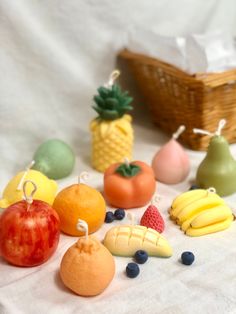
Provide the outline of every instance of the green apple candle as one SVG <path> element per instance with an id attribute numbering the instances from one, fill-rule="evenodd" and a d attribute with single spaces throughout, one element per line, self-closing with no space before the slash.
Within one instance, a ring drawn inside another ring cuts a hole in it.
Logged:
<path id="1" fill-rule="evenodd" d="M 229 147 L 227 140 L 221 135 L 221 131 L 224 126 L 226 121 L 222 119 L 219 123 L 218 130 L 214 133 L 210 133 L 210 132 L 198 129 L 194 129 L 193 132 L 196 133 L 205 134 L 211 136 L 211 139 L 208 148 L 207 153 L 205 157 L 199 166 L 197 171 L 196 178 L 197 185 L 202 188 L 207 189 L 211 187 L 215 188 L 218 195 L 223 196 L 233 194 L 236 190 L 236 162 L 232 156 Z"/>
<path id="2" fill-rule="evenodd" d="M 67 176 L 72 172 L 75 162 L 75 155 L 71 148 L 67 144 L 61 140 L 57 139 L 51 139 L 41 144 L 35 153 L 33 158 L 35 163 L 32 168 L 41 172 L 45 174 L 48 178 L 53 179 L 59 179 L 63 178 Z"/>

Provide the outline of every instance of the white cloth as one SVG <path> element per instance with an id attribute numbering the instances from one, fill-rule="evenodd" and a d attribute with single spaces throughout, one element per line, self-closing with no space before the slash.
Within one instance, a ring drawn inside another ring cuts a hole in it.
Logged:
<path id="1" fill-rule="evenodd" d="M 154 25 L 162 34 L 171 36 L 216 29 L 223 26 L 233 34 L 235 33 L 235 0 L 184 0 L 168 3 L 164 0 L 136 1 L 126 1 L 40 0 L 0 0 L 0 71 L 1 75 L 0 94 L 0 139 L 1 149 L 0 156 L 1 174 L 0 189 L 2 190 L 10 178 L 29 163 L 35 150 L 45 139 L 55 137 L 63 139 L 74 148 L 77 156 L 77 163 L 73 173 L 68 179 L 60 181 L 60 188 L 76 181 L 76 177 L 80 171 L 86 170 L 91 172 L 91 186 L 102 188 L 102 176 L 91 169 L 89 160 L 90 152 L 90 135 L 88 131 L 89 121 L 96 115 L 91 109 L 92 96 L 99 85 L 105 82 L 113 68 L 117 51 L 125 45 L 127 29 L 133 25 Z M 46 264 L 33 268 L 19 268 L 8 265 L 0 258 L 0 314 L 27 314 L 117 313 L 161 313 L 166 314 L 193 313 L 236 313 L 235 291 L 236 287 L 235 271 L 236 267 L 235 222 L 229 230 L 209 236 L 193 239 L 186 236 L 168 219 L 167 210 L 174 196 L 188 188 L 204 153 L 189 151 L 192 165 L 192 173 L 184 183 L 175 186 L 157 185 L 157 192 L 163 196 L 159 208 L 166 221 L 166 230 L 164 234 L 173 247 L 174 255 L 171 259 L 150 258 L 146 264 L 140 266 L 141 270 L 139 277 L 129 280 L 124 274 L 124 269 L 131 258 L 116 258 L 116 274 L 114 280 L 104 293 L 94 298 L 82 298 L 74 295 L 64 288 L 58 276 L 60 261 L 65 251 L 76 239 L 62 235 L 57 252 Z M 138 108 L 142 118 L 134 117 L 135 137 L 134 158 L 150 162 L 154 152 L 169 139 L 153 127 L 148 118 L 144 118 L 146 108 Z M 177 261 L 184 250 L 192 250 L 196 256 L 196 262 L 190 267 L 185 267 Z M 104 225 L 97 235 L 101 240 L 111 225 Z M 133 210 L 138 219 L 142 215 L 143 209 Z M 229 197 L 230 204 L 234 207 L 236 196 Z M 236 157 L 236 147 L 232 144 L 232 150 Z"/>
<path id="2" fill-rule="evenodd" d="M 204 73 L 214 73 L 221 72 L 236 68 L 236 49 L 234 37 L 228 33 L 218 31 L 202 34 L 190 34 L 186 37 L 166 36 L 161 35 L 156 31 L 148 29 L 134 27 L 129 33 L 129 38 L 127 48 L 133 52 L 140 53 L 163 61 L 176 67 L 189 74 Z"/>

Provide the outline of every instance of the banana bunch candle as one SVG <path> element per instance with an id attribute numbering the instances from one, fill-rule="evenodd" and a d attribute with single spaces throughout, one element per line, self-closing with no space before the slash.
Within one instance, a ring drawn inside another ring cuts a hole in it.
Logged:
<path id="1" fill-rule="evenodd" d="M 123 92 L 119 86 L 113 83 L 121 73 L 117 70 L 110 75 L 109 82 L 104 86 L 98 87 L 98 95 L 93 96 L 96 105 L 92 108 L 97 112 L 99 116 L 93 120 L 90 125 L 90 129 L 92 134 L 92 166 L 98 171 L 103 172 L 112 164 L 123 161 L 125 156 L 132 160 L 133 134 L 133 129 L 131 123 L 132 119 L 130 115 L 126 113 L 132 109 L 131 103 L 133 98 L 129 96 L 128 92 Z"/>
<path id="2" fill-rule="evenodd" d="M 234 218 L 232 211 L 225 202 L 216 192 L 214 188 L 209 188 L 208 190 L 200 189 L 191 190 L 183 193 L 176 197 L 172 203 L 169 213 L 172 220 L 174 220 L 180 227 L 180 228 L 186 235 L 195 237 L 217 232 L 229 228 Z"/>

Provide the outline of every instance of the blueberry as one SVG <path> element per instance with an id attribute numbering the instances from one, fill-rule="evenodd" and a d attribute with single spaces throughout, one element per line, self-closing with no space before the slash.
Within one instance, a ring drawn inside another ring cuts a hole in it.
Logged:
<path id="1" fill-rule="evenodd" d="M 135 260 L 138 264 L 144 264 L 148 259 L 148 255 L 146 251 L 142 250 L 138 250 L 138 252 L 137 250 L 134 256 Z"/>
<path id="2" fill-rule="evenodd" d="M 187 252 L 183 252 L 181 256 L 182 263 L 185 265 L 191 265 L 194 261 L 195 257 L 193 253 L 191 252 L 185 251 Z"/>
<path id="3" fill-rule="evenodd" d="M 200 187 L 196 185 L 193 185 L 188 189 L 191 190 L 199 189 Z"/>
<path id="4" fill-rule="evenodd" d="M 116 209 L 114 213 L 115 219 L 120 220 L 121 220 L 125 217 L 125 213 L 124 209 Z"/>
<path id="5" fill-rule="evenodd" d="M 126 273 L 129 278 L 134 278 L 138 276 L 140 271 L 138 264 L 134 263 L 128 263 L 128 265 L 126 267 Z"/>
<path id="6" fill-rule="evenodd" d="M 106 223 L 110 223 L 114 221 L 115 218 L 113 212 L 109 211 L 107 213 L 106 211 L 105 221 Z"/>

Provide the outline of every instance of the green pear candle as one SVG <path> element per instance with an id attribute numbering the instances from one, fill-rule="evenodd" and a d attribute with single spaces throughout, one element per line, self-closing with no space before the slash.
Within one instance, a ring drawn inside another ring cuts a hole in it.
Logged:
<path id="1" fill-rule="evenodd" d="M 236 191 L 236 162 L 232 156 L 229 147 L 227 140 L 220 134 L 226 122 L 223 118 L 219 123 L 218 127 L 215 133 L 211 133 L 207 131 L 198 129 L 194 129 L 192 132 L 212 136 L 208 148 L 207 153 L 205 157 L 199 166 L 197 171 L 196 178 L 196 182 L 199 187 L 206 189 L 213 187 L 215 188 L 217 193 L 221 196 L 226 196 L 232 194 Z"/>

